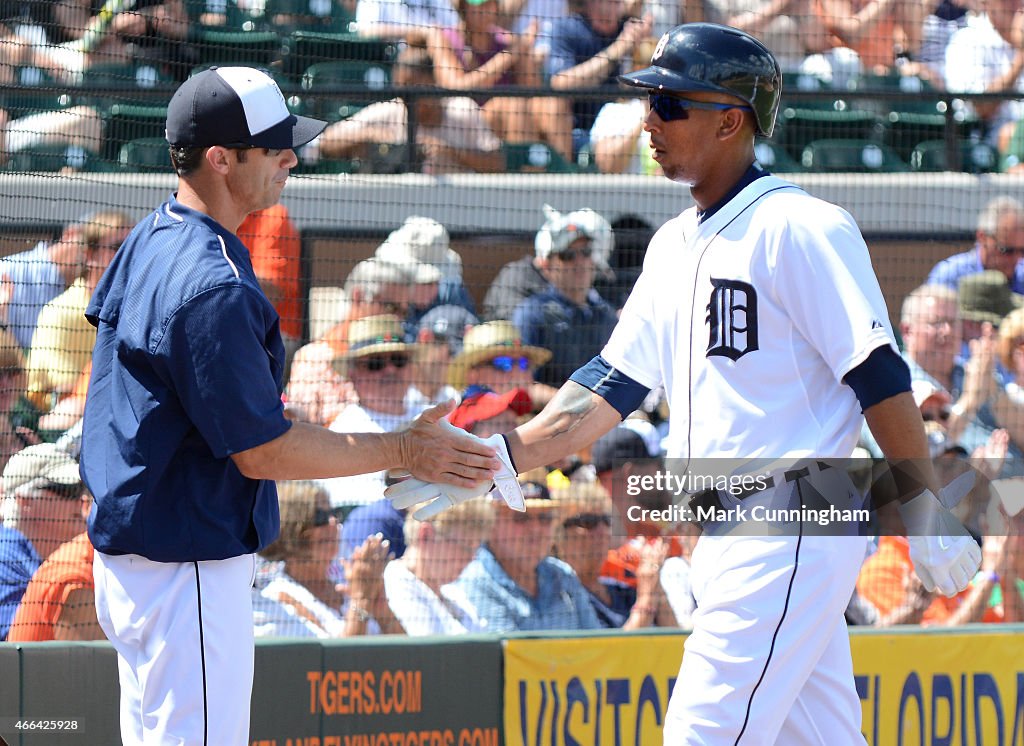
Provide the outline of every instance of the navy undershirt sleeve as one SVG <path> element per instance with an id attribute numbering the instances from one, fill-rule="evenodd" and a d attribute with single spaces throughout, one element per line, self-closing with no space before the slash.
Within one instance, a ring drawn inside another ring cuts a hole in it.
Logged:
<path id="1" fill-rule="evenodd" d="M 911 380 L 909 368 L 903 359 L 887 345 L 874 350 L 865 361 L 848 372 L 844 379 L 845 383 L 853 389 L 863 411 L 880 402 L 897 394 L 911 390 Z"/>
<path id="2" fill-rule="evenodd" d="M 647 387 L 614 368 L 602 356 L 596 356 L 591 361 L 574 372 L 569 379 L 590 390 L 600 396 L 619 412 L 620 416 L 624 419 L 641 405 L 650 391 Z"/>

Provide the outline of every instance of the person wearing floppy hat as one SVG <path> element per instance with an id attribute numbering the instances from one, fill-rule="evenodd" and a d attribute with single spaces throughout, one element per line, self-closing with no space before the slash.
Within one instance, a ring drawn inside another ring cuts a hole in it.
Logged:
<path id="1" fill-rule="evenodd" d="M 386 314 L 357 319 L 349 323 L 346 352 L 334 361 L 334 370 L 351 383 L 357 401 L 347 405 L 328 427 L 338 433 L 386 433 L 398 431 L 415 418 L 425 407 L 420 398 L 411 395 L 411 379 L 417 345 L 405 342 L 402 322 L 397 316 Z M 322 481 L 333 508 L 373 503 L 381 498 L 385 485 L 385 469 L 359 474 L 335 477 Z"/>
<path id="2" fill-rule="evenodd" d="M 407 411 L 406 400 L 411 382 L 410 375 L 417 345 L 406 342 L 402 323 L 398 316 L 386 314 L 358 319 L 349 323 L 347 351 L 335 361 L 335 371 L 351 381 L 359 403 L 345 408 L 330 428 L 338 432 L 364 432 L 366 427 L 377 425 L 380 432 L 392 431 L 412 418 Z M 360 427 L 351 429 L 358 423 Z"/>
<path id="3" fill-rule="evenodd" d="M 448 382 L 455 389 L 460 392 L 471 386 L 485 387 L 500 394 L 515 388 L 527 388 L 533 397 L 532 372 L 551 359 L 551 352 L 540 347 L 523 344 L 520 333 L 511 322 L 498 320 L 474 326 L 465 333 L 462 350 L 449 364 Z"/>
<path id="4" fill-rule="evenodd" d="M 440 272 L 437 294 L 429 308 L 444 305 L 456 305 L 464 308 L 471 313 L 475 313 L 475 304 L 463 281 L 461 256 L 450 247 L 450 236 L 444 225 L 430 217 L 413 215 L 406 218 L 402 225 L 390 234 L 383 244 L 376 249 L 375 256 L 383 260 L 400 263 L 410 260 L 430 265 Z"/>
<path id="5" fill-rule="evenodd" d="M 168 106 L 166 134 L 178 182 L 177 192 L 134 227 L 101 279 L 85 313 L 97 330 L 83 426 L 82 475 L 95 498 L 87 529 L 95 549 L 96 607 L 100 624 L 119 655 L 122 739 L 126 743 L 211 743 L 230 746 L 248 744 L 254 641 L 250 590 L 256 553 L 275 539 L 280 529 L 275 479 L 312 479 L 397 468 L 468 486 L 501 472 L 494 449 L 438 425 L 449 407 L 434 407 L 401 433 L 346 435 L 286 418 L 282 401 L 284 350 L 276 311 L 261 289 L 237 230 L 248 213 L 276 204 L 297 159 L 294 150 L 321 133 L 326 123 L 292 114 L 272 77 L 248 67 L 213 67 L 196 74 L 177 89 Z M 157 710 L 142 707 L 152 701 L 172 703 Z"/>
<path id="6" fill-rule="evenodd" d="M 980 336 L 981 326 L 987 323 L 998 329 L 1003 319 L 1012 311 L 1024 305 L 1024 295 L 1012 291 L 1004 274 L 997 270 L 985 270 L 980 272 L 969 274 L 961 278 L 957 290 L 957 298 L 960 317 L 964 324 L 964 339 L 969 340 Z"/>

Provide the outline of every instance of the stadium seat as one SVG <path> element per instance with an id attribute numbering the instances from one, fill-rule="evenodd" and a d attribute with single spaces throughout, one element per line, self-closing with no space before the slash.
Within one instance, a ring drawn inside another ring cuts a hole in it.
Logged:
<path id="1" fill-rule="evenodd" d="M 910 164 L 914 171 L 931 172 L 954 171 L 973 173 L 990 173 L 999 169 L 999 155 L 995 148 L 983 142 L 963 138 L 955 143 L 957 163 L 951 163 L 949 157 L 945 140 L 931 140 L 919 143 L 914 148 L 910 157 Z"/>
<path id="2" fill-rule="evenodd" d="M 875 173 L 904 172 L 910 170 L 909 166 L 890 148 L 885 144 L 863 139 L 824 139 L 810 142 L 803 151 L 801 161 L 803 167 L 809 171 L 820 172 L 846 172 Z"/>
<path id="3" fill-rule="evenodd" d="M 326 33 L 303 31 L 294 31 L 284 38 L 282 44 L 282 68 L 285 75 L 298 83 L 304 73 L 314 65 L 327 62 L 348 61 L 390 63 L 397 54 L 397 46 L 393 42 L 377 39 L 366 39 L 355 34 L 343 33 Z"/>
<path id="4" fill-rule="evenodd" d="M 77 97 L 77 103 L 101 107 L 108 106 L 116 103 L 142 105 L 158 105 L 168 102 L 175 87 L 173 79 L 161 72 L 156 66 L 143 64 L 98 64 L 84 70 L 82 86 L 83 94 Z M 132 95 L 131 90 L 139 91 L 138 95 Z M 163 93 L 156 93 L 160 89 Z"/>
<path id="5" fill-rule="evenodd" d="M 792 157 L 799 158 L 808 144 L 814 140 L 827 139 L 869 139 L 875 135 L 878 127 L 878 117 L 874 112 L 863 109 L 852 108 L 846 99 L 832 99 L 827 105 L 820 108 L 808 108 L 801 104 L 800 108 L 789 106 L 782 109 L 779 114 L 780 129 L 776 141 L 785 148 Z"/>
<path id="6" fill-rule="evenodd" d="M 341 0 L 267 0 L 265 14 L 272 27 L 280 31 L 289 31 L 298 30 L 331 33 L 349 33 L 350 24 L 355 20 L 354 14 L 347 10 Z"/>
<path id="7" fill-rule="evenodd" d="M 545 143 L 538 142 L 520 143 L 506 143 L 502 144 L 506 157 L 506 171 L 511 172 L 566 173 L 574 172 L 577 170 L 556 151 Z"/>
<path id="8" fill-rule="evenodd" d="M 268 23 L 265 2 L 250 3 L 246 2 L 243 8 L 234 0 L 220 0 L 220 3 L 198 0 L 186 0 L 186 5 L 191 25 L 191 39 L 196 42 L 203 31 L 224 31 L 246 32 L 267 30 Z M 211 10 L 211 5 L 214 9 L 219 6 L 219 10 Z M 218 16 L 219 20 L 213 20 Z"/>
<path id="9" fill-rule="evenodd" d="M 896 97 L 875 98 L 873 106 L 879 115 L 882 141 L 894 149 L 901 159 L 908 160 L 915 146 L 921 142 L 944 138 L 947 125 L 947 109 L 953 107 L 949 121 L 956 130 L 956 138 L 966 138 L 978 124 L 977 119 L 967 112 L 959 100 L 948 101 L 941 98 L 942 94 L 927 81 L 915 76 L 903 76 L 896 74 L 880 75 L 864 74 L 855 79 L 855 89 L 867 93 L 881 93 L 900 94 Z M 866 100 L 859 105 L 867 107 L 872 105 Z"/>
<path id="10" fill-rule="evenodd" d="M 10 154 L 3 170 L 10 172 L 34 172 L 57 173 L 69 171 L 88 172 L 109 171 L 110 169 L 97 153 L 76 145 L 57 144 L 40 146 Z"/>
<path id="11" fill-rule="evenodd" d="M 117 163 L 122 145 L 132 140 L 143 138 L 165 138 L 167 106 L 141 106 L 126 104 L 113 104 L 103 112 L 105 124 L 104 144 L 102 156 Z"/>
<path id="12" fill-rule="evenodd" d="M 784 147 L 774 142 L 767 140 L 758 140 L 755 144 L 755 156 L 760 164 L 770 171 L 777 173 L 788 173 L 803 171 L 801 164 L 791 157 Z"/>
<path id="13" fill-rule="evenodd" d="M 6 110 L 12 120 L 44 111 L 58 110 L 72 105 L 72 98 L 66 86 L 59 85 L 43 70 L 33 67 L 22 67 L 17 70 L 16 85 L 0 87 L 0 107 Z"/>
<path id="14" fill-rule="evenodd" d="M 230 65 L 268 66 L 279 56 L 281 44 L 277 33 L 273 31 L 225 31 L 205 29 L 199 32 L 196 45 L 199 53 L 199 61 L 201 65 L 223 64 Z"/>
<path id="15" fill-rule="evenodd" d="M 353 114 L 374 100 L 364 96 L 335 93 L 321 93 L 325 89 L 350 88 L 360 90 L 381 92 L 377 98 L 391 98 L 383 92 L 390 83 L 390 62 L 351 61 L 321 62 L 312 66 L 303 73 L 301 84 L 303 91 L 303 113 L 330 121 L 337 121 Z"/>
<path id="16" fill-rule="evenodd" d="M 169 147 L 166 139 L 162 137 L 158 138 L 149 137 L 130 140 L 121 146 L 118 157 L 118 164 L 121 170 L 133 172 L 173 172 L 168 151 Z"/>

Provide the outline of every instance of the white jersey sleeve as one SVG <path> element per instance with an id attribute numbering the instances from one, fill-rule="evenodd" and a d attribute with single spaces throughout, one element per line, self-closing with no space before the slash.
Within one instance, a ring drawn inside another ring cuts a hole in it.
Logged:
<path id="1" fill-rule="evenodd" d="M 851 216 L 844 209 L 818 201 L 813 220 L 786 222 L 778 241 L 766 248 L 764 270 L 772 280 L 763 286 L 772 288 L 777 302 L 786 309 L 795 329 L 809 341 L 840 381 L 876 349 L 887 345 L 898 353 L 883 297 L 871 265 L 869 251 Z"/>

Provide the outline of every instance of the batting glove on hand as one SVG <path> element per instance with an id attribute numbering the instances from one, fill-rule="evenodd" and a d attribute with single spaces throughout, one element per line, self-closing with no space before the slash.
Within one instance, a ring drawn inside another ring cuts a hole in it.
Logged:
<path id="1" fill-rule="evenodd" d="M 907 531 L 911 559 L 918 577 L 929 592 L 937 590 L 948 598 L 965 589 L 980 567 L 982 553 L 978 544 L 949 509 L 957 504 L 973 485 L 973 473 L 968 472 L 955 480 L 937 496 L 928 489 L 898 508 Z"/>
<path id="2" fill-rule="evenodd" d="M 385 492 L 395 509 L 405 509 L 424 502 L 429 503 L 412 514 L 418 520 L 427 520 L 454 506 L 473 498 L 481 497 L 496 489 L 511 509 L 525 513 L 525 500 L 504 437 L 499 434 L 483 439 L 454 427 L 446 420 L 441 420 L 440 426 L 494 448 L 502 466 L 492 481 L 482 481 L 471 487 L 459 487 L 442 483 L 433 483 L 411 478 L 390 486 Z"/>

